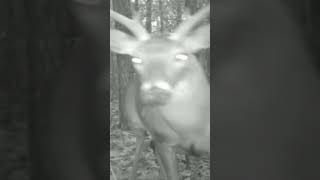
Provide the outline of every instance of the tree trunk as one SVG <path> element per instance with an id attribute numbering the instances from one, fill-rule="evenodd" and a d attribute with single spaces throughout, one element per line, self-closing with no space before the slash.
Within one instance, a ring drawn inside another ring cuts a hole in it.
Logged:
<path id="1" fill-rule="evenodd" d="M 124 91 L 133 73 L 133 69 L 131 65 L 130 57 L 127 55 L 116 54 L 117 73 L 118 81 L 119 82 L 118 87 L 119 96 L 118 97 L 119 102 L 124 93 Z M 115 11 L 130 18 L 132 17 L 132 12 L 130 11 L 131 7 L 130 1 L 128 0 L 113 0 L 113 6 Z M 129 123 L 125 121 L 124 115 L 120 108 L 119 109 L 120 116 L 120 120 L 119 124 L 120 128 L 125 129 L 127 128 L 127 123 Z M 116 23 L 115 28 L 119 30 L 129 33 L 129 31 L 121 25 L 118 23 Z M 112 82 L 110 83 L 114 83 L 116 82 Z"/>
<path id="2" fill-rule="evenodd" d="M 146 12 L 147 10 L 146 17 L 146 29 L 150 34 L 152 31 L 152 0 L 147 0 L 146 5 Z"/>
<path id="3" fill-rule="evenodd" d="M 159 0 L 159 5 L 160 19 L 160 31 L 161 33 L 164 32 L 164 28 L 165 29 L 163 21 L 164 21 L 163 8 L 163 4 L 162 0 Z"/>
<path id="4" fill-rule="evenodd" d="M 178 3 L 177 8 L 177 19 L 176 17 L 177 26 L 179 26 L 182 20 L 182 8 L 181 3 Z M 180 2 L 180 0 L 177 1 Z"/>

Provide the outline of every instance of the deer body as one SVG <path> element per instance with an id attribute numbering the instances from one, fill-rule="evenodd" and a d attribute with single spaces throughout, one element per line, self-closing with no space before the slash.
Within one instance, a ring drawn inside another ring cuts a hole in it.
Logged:
<path id="1" fill-rule="evenodd" d="M 206 17 L 210 11 L 208 6 L 197 13 L 187 21 L 186 21 L 171 35 L 150 36 L 140 24 L 110 10 L 110 17 L 121 23 L 134 33 L 135 37 L 128 35 L 116 30 L 110 30 L 110 46 L 112 51 L 122 54 L 128 54 L 132 56 L 132 63 L 138 76 L 128 87 L 125 97 L 126 113 L 133 122 L 142 122 L 135 125 L 143 127 L 151 134 L 155 147 L 156 154 L 159 158 L 160 167 L 163 168 L 167 180 L 178 180 L 178 176 L 174 151 L 174 147 L 181 148 L 194 154 L 210 153 L 210 88 L 208 80 L 201 66 L 193 53 L 210 46 L 210 29 L 209 25 L 205 25 L 191 32 L 191 30 L 201 19 Z"/>
<path id="2" fill-rule="evenodd" d="M 147 125 L 148 129 L 152 129 L 153 124 L 161 123 L 167 131 L 170 129 L 175 136 L 167 137 L 172 139 L 169 141 L 176 145 L 180 145 L 185 148 L 189 148 L 193 144 L 203 137 L 210 135 L 210 129 L 207 128 L 210 127 L 210 102 L 209 104 L 210 98 L 209 86 L 208 82 L 186 82 L 182 81 L 177 84 L 173 92 L 172 97 L 169 102 L 166 103 L 166 105 L 157 107 L 145 107 L 141 110 L 154 108 L 154 111 L 150 111 L 161 116 L 161 120 L 159 123 L 157 119 L 146 120 L 148 115 L 142 115 L 143 119 L 141 120 Z M 160 132 L 164 130 L 160 128 L 155 128 L 153 131 L 157 132 L 157 134 L 164 134 L 167 132 Z M 203 93 L 205 95 L 198 97 L 199 93 Z M 211 143 L 207 142 L 204 146 Z M 151 123 L 150 127 L 147 123 Z M 201 86 L 196 84 L 201 83 Z M 203 89 L 204 85 L 207 88 Z"/>
<path id="3" fill-rule="evenodd" d="M 150 132 L 155 140 L 164 141 L 171 145 L 176 145 L 181 146 L 186 149 L 189 149 L 191 145 L 195 145 L 205 136 L 209 141 L 210 131 L 210 93 L 209 84 L 203 74 L 203 77 L 194 77 L 177 83 L 172 92 L 172 96 L 166 104 L 161 106 L 154 106 L 144 105 L 140 102 L 139 95 L 135 96 L 140 111 L 134 114 L 140 114 L 141 121 Z M 209 149 L 210 142 L 204 141 L 199 148 L 202 150 Z M 139 88 L 135 90 L 139 93 Z M 133 83 L 138 84 L 138 81 Z M 135 107 L 131 108 L 135 110 Z"/>

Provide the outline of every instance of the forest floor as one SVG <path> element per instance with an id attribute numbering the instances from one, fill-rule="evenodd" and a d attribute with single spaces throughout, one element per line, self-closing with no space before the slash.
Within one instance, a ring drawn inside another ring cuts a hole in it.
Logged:
<path id="1" fill-rule="evenodd" d="M 110 180 L 126 180 L 129 178 L 133 162 L 135 151 L 135 144 L 136 140 L 133 134 L 126 132 L 121 131 L 118 127 L 119 117 L 118 102 L 114 100 L 110 102 L 110 120 L 111 118 L 110 127 Z M 177 155 L 179 173 L 182 180 L 210 180 L 210 168 L 209 157 L 204 157 L 198 158 L 189 156 L 190 162 L 189 168 L 186 164 L 185 154 L 179 152 Z M 158 180 L 162 179 L 159 175 L 159 166 L 156 158 L 151 148 L 149 147 L 142 153 L 142 157 L 139 163 L 137 180 Z"/>

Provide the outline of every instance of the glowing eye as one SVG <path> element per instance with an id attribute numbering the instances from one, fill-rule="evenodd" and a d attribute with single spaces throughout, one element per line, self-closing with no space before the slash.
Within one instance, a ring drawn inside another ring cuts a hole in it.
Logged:
<path id="1" fill-rule="evenodd" d="M 188 56 L 184 54 L 178 54 L 175 56 L 177 60 L 181 60 L 184 61 L 188 60 Z"/>
<path id="2" fill-rule="evenodd" d="M 136 64 L 142 64 L 143 63 L 142 59 L 138 58 L 135 58 L 135 57 L 131 59 L 132 62 Z"/>

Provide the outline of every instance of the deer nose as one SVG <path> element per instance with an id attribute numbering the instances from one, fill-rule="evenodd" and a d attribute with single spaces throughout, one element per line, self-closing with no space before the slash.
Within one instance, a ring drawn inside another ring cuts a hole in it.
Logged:
<path id="1" fill-rule="evenodd" d="M 165 104 L 166 101 L 170 98 L 171 92 L 171 88 L 170 84 L 164 81 L 156 81 L 158 82 L 150 83 L 143 83 L 141 87 L 141 94 L 143 102 L 147 104 Z"/>

